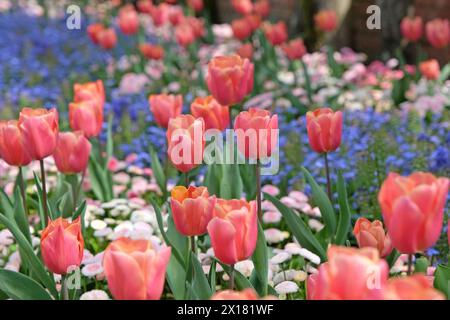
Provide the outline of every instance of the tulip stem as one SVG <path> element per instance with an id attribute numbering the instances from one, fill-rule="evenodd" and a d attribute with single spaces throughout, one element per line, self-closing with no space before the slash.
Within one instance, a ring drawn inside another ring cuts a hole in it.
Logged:
<path id="1" fill-rule="evenodd" d="M 46 187 L 45 172 L 44 161 L 42 158 L 40 161 L 41 178 L 42 188 L 42 195 L 44 216 L 45 222 L 44 220 L 44 225 L 46 225 L 49 217 L 47 203 L 47 194 Z"/>
<path id="2" fill-rule="evenodd" d="M 27 218 L 28 216 L 28 211 L 26 199 L 26 194 L 24 178 L 23 171 L 23 169 L 20 165 L 19 167 L 19 185 L 22 199 L 24 210 L 26 214 Z"/>
<path id="3" fill-rule="evenodd" d="M 324 153 L 325 165 L 326 174 L 327 184 L 327 193 L 330 201 L 332 201 L 331 183 L 329 167 L 328 161 L 327 152 Z"/>
<path id="4" fill-rule="evenodd" d="M 189 177 L 188 172 L 185 172 L 184 175 L 186 188 L 190 187 L 189 186 Z"/>
<path id="5" fill-rule="evenodd" d="M 411 275 L 412 274 L 413 260 L 413 254 L 409 254 L 408 257 L 408 262 L 407 275 Z"/>
<path id="6" fill-rule="evenodd" d="M 230 285 L 229 289 L 232 290 L 234 290 L 235 275 L 235 271 L 234 264 L 231 264 L 230 267 L 231 268 L 230 275 Z"/>
<path id="7" fill-rule="evenodd" d="M 196 247 L 196 241 L 195 236 L 191 236 L 190 239 L 191 246 L 191 250 L 194 255 L 196 255 L 197 248 Z"/>
<path id="8" fill-rule="evenodd" d="M 64 274 L 61 279 L 61 289 L 62 299 L 65 300 L 69 300 L 69 293 L 67 285 L 67 278 Z"/>
<path id="9" fill-rule="evenodd" d="M 259 160 L 257 160 L 256 167 L 256 173 L 257 193 L 257 204 L 258 216 L 260 223 L 262 220 L 262 210 L 261 201 L 262 203 L 261 194 L 261 165 Z"/>

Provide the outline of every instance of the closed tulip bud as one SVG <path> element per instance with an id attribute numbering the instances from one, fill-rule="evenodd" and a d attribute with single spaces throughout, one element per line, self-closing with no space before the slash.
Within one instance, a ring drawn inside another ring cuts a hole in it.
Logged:
<path id="1" fill-rule="evenodd" d="M 430 173 L 416 172 L 406 178 L 395 173 L 390 173 L 387 178 L 383 183 L 378 196 L 379 201 L 386 226 L 394 247 L 403 254 L 413 254 L 417 252 L 425 250 L 434 245 L 439 238 L 442 229 L 444 208 L 446 202 L 449 184 L 449 178 L 437 178 Z"/>
<path id="2" fill-rule="evenodd" d="M 259 15 L 264 18 L 268 16 L 270 12 L 270 4 L 269 0 L 259 0 L 254 3 L 254 11 Z"/>
<path id="3" fill-rule="evenodd" d="M 157 124 L 163 128 L 167 128 L 170 119 L 176 117 L 180 115 L 182 111 L 183 98 L 182 95 L 175 95 L 159 94 L 157 95 L 150 95 L 149 98 L 150 111 L 151 111 Z"/>
<path id="4" fill-rule="evenodd" d="M 288 39 L 287 27 L 284 21 L 280 21 L 279 23 L 273 24 L 267 22 L 263 24 L 263 30 L 266 37 L 270 43 L 274 46 L 279 45 L 287 41 Z"/>
<path id="5" fill-rule="evenodd" d="M 208 65 L 208 73 L 206 79 L 208 88 L 216 100 L 222 105 L 226 105 L 231 106 L 242 101 L 244 97 L 250 93 L 253 89 L 254 65 L 247 59 L 243 59 L 237 55 L 232 55 L 230 56 L 221 56 L 213 58 Z"/>
<path id="6" fill-rule="evenodd" d="M 315 152 L 322 153 L 333 151 L 337 149 L 341 144 L 342 128 L 343 117 L 341 111 L 334 112 L 329 108 L 320 108 L 306 113 L 307 130 L 310 146 Z"/>
<path id="7" fill-rule="evenodd" d="M 25 145 L 31 158 L 35 160 L 41 160 L 51 155 L 56 147 L 57 137 L 59 128 L 58 121 L 58 114 L 55 108 L 48 110 L 41 108 L 35 109 L 25 108 L 20 112 L 18 124 L 22 132 Z"/>
<path id="8" fill-rule="evenodd" d="M 136 34 L 139 29 L 139 17 L 137 12 L 133 9 L 127 8 L 129 7 L 125 7 L 119 11 L 118 19 L 118 23 L 121 30 L 124 34 L 129 35 Z"/>
<path id="9" fill-rule="evenodd" d="M 115 47 L 117 43 L 117 36 L 113 28 L 103 28 L 105 29 L 101 30 L 97 33 L 97 39 L 98 43 L 103 49 L 107 50 L 111 49 Z"/>
<path id="10" fill-rule="evenodd" d="M 421 17 L 416 17 L 412 18 L 406 17 L 402 19 L 400 27 L 401 31 L 402 34 L 404 38 L 412 42 L 416 42 L 417 41 L 421 38 L 423 31 L 423 22 Z"/>
<path id="11" fill-rule="evenodd" d="M 59 133 L 56 148 L 53 155 L 58 171 L 65 174 L 71 174 L 83 172 L 86 170 L 91 150 L 91 145 L 80 130 L 76 132 L 69 132 Z"/>
<path id="12" fill-rule="evenodd" d="M 40 243 L 43 262 L 50 271 L 57 274 L 63 275 L 67 273 L 70 267 L 80 265 L 83 258 L 84 250 L 84 242 L 81 230 L 81 221 L 80 216 L 71 223 L 66 219 L 58 218 L 50 222 L 41 234 L 41 243 Z"/>
<path id="13" fill-rule="evenodd" d="M 231 0 L 231 3 L 236 12 L 241 13 L 239 14 L 245 15 L 251 13 L 253 10 L 253 5 L 251 0 Z"/>
<path id="14" fill-rule="evenodd" d="M 204 6 L 203 1 L 204 0 L 188 0 L 187 2 L 190 8 L 191 7 L 194 11 L 198 12 L 202 11 Z"/>
<path id="15" fill-rule="evenodd" d="M 393 249 L 391 240 L 389 236 L 385 233 L 382 222 L 378 220 L 371 222 L 365 218 L 359 218 L 356 223 L 353 232 L 357 240 L 359 248 L 368 247 L 372 247 L 377 249 L 381 257 L 385 257 L 389 255 Z"/>
<path id="16" fill-rule="evenodd" d="M 23 134 L 20 129 L 16 120 L 11 120 L 9 121 L 0 121 L 0 157 L 7 163 L 12 166 L 25 166 L 29 164 L 32 159 L 27 149 L 24 138 Z"/>
<path id="17" fill-rule="evenodd" d="M 145 240 L 134 240 L 126 238 L 120 238 L 110 243 L 105 251 L 103 261 L 103 266 L 109 289 L 114 298 L 118 300 L 156 300 L 160 299 L 164 286 L 166 270 L 171 256 L 171 247 L 165 247 L 158 250 L 154 248 L 151 241 Z"/>
<path id="18" fill-rule="evenodd" d="M 73 88 L 74 90 L 74 102 L 78 102 L 90 100 L 95 100 L 96 107 L 103 110 L 104 106 L 105 98 L 105 92 L 102 80 L 97 80 L 97 81 L 85 83 L 83 84 L 75 83 Z"/>
<path id="19" fill-rule="evenodd" d="M 445 300 L 445 296 L 439 291 L 433 287 L 432 282 L 427 276 L 419 274 L 413 276 L 392 278 L 377 296 L 372 298 L 386 300 Z"/>
<path id="20" fill-rule="evenodd" d="M 439 62 L 435 59 L 429 59 L 431 60 L 424 61 L 420 63 L 419 68 L 419 69 L 421 73 L 426 79 L 430 80 L 434 80 L 438 79 L 440 75 L 440 71 Z"/>
<path id="21" fill-rule="evenodd" d="M 172 164 L 181 172 L 188 172 L 202 163 L 203 159 L 203 154 L 205 146 L 205 141 L 204 137 L 205 125 L 202 118 L 196 119 L 191 115 L 180 115 L 175 118 L 170 119 L 166 134 L 168 146 L 168 156 Z"/>
<path id="22" fill-rule="evenodd" d="M 183 24 L 178 25 L 175 30 L 175 36 L 179 45 L 185 48 L 195 41 L 196 37 L 194 31 L 194 30 L 191 25 L 187 23 L 183 23 Z"/>
<path id="23" fill-rule="evenodd" d="M 318 273 L 310 275 L 307 280 L 307 300 L 362 300 L 369 299 L 379 292 L 388 279 L 388 266 L 385 260 L 380 259 L 377 249 L 371 248 L 364 248 L 360 249 L 345 247 L 331 246 L 327 251 L 328 262 L 322 263 L 318 269 Z"/>
<path id="24" fill-rule="evenodd" d="M 161 60 L 164 56 L 164 49 L 162 46 L 158 45 L 153 45 L 148 43 L 144 43 L 139 45 L 139 49 L 143 56 L 148 59 L 153 60 Z"/>
<path id="25" fill-rule="evenodd" d="M 70 127 L 75 131 L 82 131 L 86 137 L 94 137 L 99 135 L 102 129 L 103 121 L 103 112 L 96 107 L 96 103 L 90 99 L 86 101 L 78 102 L 73 102 L 69 104 L 69 119 Z"/>
<path id="26" fill-rule="evenodd" d="M 299 38 L 282 45 L 282 49 L 286 55 L 290 60 L 297 60 L 302 58 L 306 52 L 306 48 L 302 39 Z"/>
<path id="27" fill-rule="evenodd" d="M 257 14 L 249 14 L 244 17 L 244 18 L 248 23 L 250 26 L 252 30 L 252 32 L 256 31 L 260 26 L 262 21 L 261 20 L 261 16 Z"/>
<path id="28" fill-rule="evenodd" d="M 250 108 L 249 111 L 244 111 L 238 114 L 235 120 L 234 127 L 237 137 L 237 145 L 239 150 L 246 158 L 259 159 L 270 157 L 277 145 L 278 139 L 278 119 L 277 115 L 271 116 L 269 111 L 256 108 Z"/>
<path id="29" fill-rule="evenodd" d="M 229 107 L 220 105 L 212 96 L 209 96 L 204 98 L 198 97 L 192 102 L 191 107 L 191 111 L 192 115 L 196 118 L 203 118 L 205 125 L 205 130 L 212 129 L 217 129 L 221 131 L 226 129 L 229 123 L 230 119 L 229 111 Z"/>
<path id="30" fill-rule="evenodd" d="M 169 7 L 168 16 L 169 20 L 172 25 L 175 26 L 179 25 L 183 20 L 185 18 L 184 15 L 182 8 L 178 6 L 171 6 Z"/>
<path id="31" fill-rule="evenodd" d="M 233 32 L 234 37 L 240 40 L 243 40 L 247 38 L 251 35 L 253 31 L 252 26 L 251 26 L 246 18 L 243 18 L 232 21 L 231 27 Z"/>
<path id="32" fill-rule="evenodd" d="M 89 37 L 94 44 L 99 44 L 98 36 L 99 32 L 100 32 L 104 30 L 104 26 L 103 25 L 99 23 L 94 23 L 96 24 L 92 24 L 87 27 L 87 32 Z"/>
<path id="33" fill-rule="evenodd" d="M 322 31 L 329 32 L 330 32 L 336 29 L 337 25 L 337 16 L 335 11 L 331 10 L 323 10 L 319 12 L 314 16 L 314 20 L 317 28 Z"/>
<path id="34" fill-rule="evenodd" d="M 429 42 L 433 47 L 439 48 L 443 48 L 447 46 L 450 42 L 450 24 L 448 19 L 435 19 L 426 23 L 426 35 Z"/>
<path id="35" fill-rule="evenodd" d="M 253 54 L 254 52 L 252 44 L 248 43 L 244 44 L 237 50 L 237 53 L 241 58 L 251 60 L 253 59 Z"/>
<path id="36" fill-rule="evenodd" d="M 151 14 L 153 21 L 154 25 L 158 27 L 163 25 L 168 22 L 169 18 L 169 15 L 170 7 L 168 4 L 164 3 L 160 3 L 158 6 L 154 6 L 152 9 Z"/>
<path id="37" fill-rule="evenodd" d="M 248 288 L 238 292 L 240 291 L 226 290 L 220 291 L 214 294 L 211 300 L 258 300 L 258 297 L 256 293 L 253 289 L 249 288 Z"/>
<path id="38" fill-rule="evenodd" d="M 198 38 L 200 38 L 204 36 L 206 31 L 205 32 L 204 22 L 203 20 L 192 16 L 189 16 L 184 18 L 184 23 L 188 24 L 192 29 L 195 37 Z"/>
<path id="39" fill-rule="evenodd" d="M 198 187 L 190 186 L 186 188 L 183 186 L 177 186 L 171 190 L 171 206 L 174 222 L 177 230 L 182 234 L 186 236 L 193 236 L 202 235 L 207 232 L 207 226 L 209 222 L 213 217 L 214 208 L 216 201 L 215 196 L 210 196 L 206 187 Z"/>
<path id="40" fill-rule="evenodd" d="M 220 261 L 229 265 L 233 265 L 237 262 L 247 259 L 252 255 L 255 249 L 258 231 L 257 220 L 257 213 L 255 201 L 247 202 L 244 200 L 228 200 L 218 199 L 215 209 L 214 217 L 208 225 L 207 229 L 215 255 Z"/>

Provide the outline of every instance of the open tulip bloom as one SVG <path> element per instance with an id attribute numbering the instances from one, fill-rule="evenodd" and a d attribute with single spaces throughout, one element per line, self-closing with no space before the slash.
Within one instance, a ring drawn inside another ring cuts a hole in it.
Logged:
<path id="1" fill-rule="evenodd" d="M 289 11 L 274 0 L 195 0 L 79 1 L 65 8 L 56 1 L 0 1 L 0 300 L 159 300 L 179 300 L 176 310 L 164 302 L 163 318 L 177 311 L 177 318 L 211 318 L 223 311 L 240 318 L 250 315 L 281 317 L 283 300 L 450 300 L 449 228 L 450 142 L 450 29 L 448 1 L 412 1 L 406 16 L 398 10 L 386 10 L 391 1 L 337 7 L 329 1 L 289 1 Z M 190 300 L 218 300 L 227 310 L 197 304 Z M 148 309 L 156 315 L 159 304 L 154 301 Z M 222 300 L 253 300 L 248 303 L 226 302 Z"/>

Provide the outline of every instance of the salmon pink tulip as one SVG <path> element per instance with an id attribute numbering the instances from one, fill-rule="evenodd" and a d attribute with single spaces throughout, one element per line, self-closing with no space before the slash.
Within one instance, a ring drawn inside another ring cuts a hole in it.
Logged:
<path id="1" fill-rule="evenodd" d="M 424 61 L 420 63 L 419 68 L 419 69 L 421 73 L 426 79 L 431 80 L 436 80 L 438 79 L 440 75 L 440 71 L 439 62 L 435 59 L 429 59 L 431 60 Z"/>
<path id="2" fill-rule="evenodd" d="M 427 276 L 418 274 L 406 277 L 400 277 L 392 278 L 382 290 L 376 298 L 379 298 L 385 300 L 445 300 L 445 295 L 433 287 L 432 282 Z"/>
<path id="3" fill-rule="evenodd" d="M 228 200 L 218 199 L 215 208 L 214 217 L 209 223 L 207 228 L 215 255 L 221 262 L 231 265 L 248 258 L 252 255 L 255 249 L 258 231 L 257 220 L 257 211 L 255 201 L 247 202 L 244 200 Z"/>
<path id="4" fill-rule="evenodd" d="M 171 255 L 171 247 L 166 247 L 156 250 L 151 241 L 143 240 L 134 240 L 126 238 L 120 238 L 110 243 L 105 251 L 103 261 L 103 266 L 109 289 L 114 298 L 120 300 L 156 300 L 160 298 L 164 288 L 165 276 L 166 271 Z"/>
<path id="5" fill-rule="evenodd" d="M 35 109 L 25 108 L 20 112 L 18 126 L 22 132 L 25 145 L 31 158 L 35 160 L 41 160 L 49 156 L 53 153 L 56 146 L 58 132 L 59 128 L 58 119 L 58 114 L 55 108 L 49 110 L 41 108 Z"/>
<path id="6" fill-rule="evenodd" d="M 87 32 L 89 37 L 94 44 L 99 44 L 98 34 L 106 28 L 101 24 L 99 23 L 94 23 L 96 24 L 92 24 L 87 27 Z"/>
<path id="7" fill-rule="evenodd" d="M 208 88 L 216 100 L 222 105 L 226 105 L 231 106 L 242 101 L 243 98 L 253 90 L 254 65 L 247 59 L 243 59 L 237 55 L 233 55 L 229 56 L 219 56 L 212 59 L 208 65 L 208 73 L 206 79 Z"/>
<path id="8" fill-rule="evenodd" d="M 287 43 L 282 45 L 282 49 L 286 55 L 290 60 L 297 60 L 302 58 L 306 52 L 306 48 L 302 39 L 298 38 L 298 39 L 291 40 L 291 41 Z"/>
<path id="9" fill-rule="evenodd" d="M 137 12 L 133 9 L 129 9 L 128 7 L 125 7 L 119 11 L 118 19 L 118 23 L 120 28 L 123 33 L 127 35 L 131 35 L 137 33 L 137 32 L 139 28 L 139 17 Z"/>
<path id="10" fill-rule="evenodd" d="M 336 29 L 337 25 L 337 16 L 335 11 L 331 10 L 323 10 L 319 12 L 314 16 L 314 20 L 316 25 L 319 30 L 327 32 L 330 32 Z"/>
<path id="11" fill-rule="evenodd" d="M 400 27 L 401 31 L 402 34 L 404 38 L 412 42 L 414 42 L 418 41 L 421 37 L 423 33 L 423 22 L 421 17 L 416 17 L 412 18 L 408 17 L 406 17 L 402 19 Z"/>
<path id="12" fill-rule="evenodd" d="M 264 18 L 268 16 L 270 12 L 270 4 L 269 0 L 259 0 L 254 3 L 254 11 L 259 15 Z"/>
<path id="13" fill-rule="evenodd" d="M 277 145 L 278 139 L 278 116 L 276 115 L 271 116 L 269 111 L 256 108 L 250 108 L 249 111 L 244 111 L 238 114 L 235 120 L 234 127 L 237 137 L 237 143 L 239 151 L 247 158 L 258 159 L 270 157 Z"/>
<path id="14" fill-rule="evenodd" d="M 75 131 L 82 131 L 86 137 L 94 137 L 99 135 L 102 129 L 103 121 L 103 111 L 98 108 L 96 103 L 92 100 L 86 100 L 88 101 L 75 102 L 69 103 L 69 119 L 70 127 Z"/>
<path id="15" fill-rule="evenodd" d="M 273 24 L 267 22 L 263 24 L 262 28 L 268 41 L 274 46 L 279 45 L 287 41 L 288 39 L 287 27 L 284 21 L 280 21 L 279 23 Z"/>
<path id="16" fill-rule="evenodd" d="M 236 12 L 241 13 L 239 14 L 245 15 L 251 13 L 253 10 L 253 4 L 251 0 L 231 0 L 231 3 Z"/>
<path id="17" fill-rule="evenodd" d="M 211 300 L 258 300 L 258 297 L 256 293 L 253 289 L 249 288 L 248 288 L 238 292 L 240 291 L 226 290 L 220 291 L 214 294 Z"/>
<path id="18" fill-rule="evenodd" d="M 180 233 L 186 236 L 193 236 L 202 235 L 207 232 L 207 225 L 213 216 L 216 200 L 215 196 L 210 196 L 206 187 L 198 187 L 190 186 L 187 188 L 183 186 L 177 186 L 171 190 L 171 206 L 174 222 L 177 229 Z"/>
<path id="19" fill-rule="evenodd" d="M 234 37 L 240 40 L 243 40 L 247 38 L 252 34 L 253 30 L 252 26 L 250 25 L 248 20 L 245 18 L 241 18 L 232 21 L 231 26 L 233 33 Z"/>
<path id="20" fill-rule="evenodd" d="M 237 51 L 237 53 L 241 58 L 251 60 L 253 59 L 253 54 L 254 52 L 252 44 L 248 43 L 246 43 L 239 47 L 239 48 Z"/>
<path id="21" fill-rule="evenodd" d="M 228 125 L 230 120 L 229 107 L 220 105 L 212 96 L 204 97 L 198 97 L 192 102 L 191 107 L 191 111 L 192 115 L 196 118 L 203 118 L 205 125 L 205 130 L 212 129 L 217 129 L 221 131 L 225 130 Z"/>
<path id="22" fill-rule="evenodd" d="M 438 48 L 443 48 L 447 46 L 450 42 L 450 23 L 448 19 L 435 19 L 426 23 L 426 35 L 429 42 L 433 47 Z"/>
<path id="23" fill-rule="evenodd" d="M 413 254 L 427 249 L 434 245 L 439 238 L 442 230 L 444 209 L 448 192 L 449 182 L 449 178 L 437 178 L 430 173 L 416 172 L 406 178 L 395 173 L 390 173 L 387 178 L 383 183 L 378 196 L 378 200 L 380 204 L 383 216 L 385 222 L 394 247 L 399 251 L 406 254 Z"/>
<path id="24" fill-rule="evenodd" d="M 203 154 L 205 146 L 205 141 L 204 137 L 205 125 L 202 118 L 197 119 L 190 115 L 180 115 L 175 118 L 170 119 L 166 134 L 168 147 L 168 156 L 174 166 L 181 172 L 187 172 L 191 170 L 202 163 L 203 159 Z"/>
<path id="25" fill-rule="evenodd" d="M 12 166 L 25 166 L 29 164 L 32 160 L 26 146 L 23 134 L 20 129 L 16 120 L 10 120 L 8 121 L 0 121 L 0 157 L 7 163 Z"/>
<path id="26" fill-rule="evenodd" d="M 53 156 L 59 172 L 66 174 L 71 174 L 84 172 L 87 167 L 91 149 L 91 145 L 88 139 L 84 135 L 82 131 L 77 131 L 75 132 L 60 132 L 58 135 L 58 141 Z"/>
<path id="27" fill-rule="evenodd" d="M 187 2 L 188 6 L 192 8 L 195 12 L 199 12 L 203 10 L 204 5 L 203 0 L 187 0 Z"/>
<path id="28" fill-rule="evenodd" d="M 342 125 L 343 119 L 341 111 L 333 112 L 333 110 L 329 108 L 319 108 L 315 110 L 307 112 L 306 117 L 306 122 L 307 130 L 310 146 L 315 152 L 322 153 L 333 151 L 337 149 L 341 144 L 342 130 Z"/>
<path id="29" fill-rule="evenodd" d="M 319 266 L 318 273 L 310 275 L 307 280 L 307 300 L 362 300 L 369 299 L 379 292 L 388 279 L 388 266 L 385 260 L 380 259 L 378 252 L 375 248 L 364 248 L 360 249 L 345 247 L 331 246 L 327 251 L 328 261 Z"/>
<path id="30" fill-rule="evenodd" d="M 385 257 L 389 255 L 393 249 L 391 240 L 389 236 L 385 233 L 382 222 L 378 220 L 371 222 L 367 219 L 362 217 L 357 220 L 353 232 L 357 240 L 359 248 L 368 247 L 372 247 L 377 249 L 381 257 Z"/>
<path id="31" fill-rule="evenodd" d="M 98 43 L 103 49 L 107 50 L 111 49 L 115 47 L 117 43 L 117 36 L 115 30 L 112 28 L 103 28 L 105 29 L 101 30 L 97 33 L 97 39 Z"/>
<path id="32" fill-rule="evenodd" d="M 183 98 L 182 95 L 176 95 L 158 94 L 156 95 L 150 95 L 149 98 L 150 111 L 151 111 L 157 124 L 163 128 L 167 128 L 170 119 L 176 117 L 180 115 L 182 111 Z"/>
<path id="33" fill-rule="evenodd" d="M 43 231 L 41 235 L 41 243 L 40 243 L 43 262 L 50 271 L 57 274 L 63 275 L 67 273 L 69 268 L 73 266 L 79 266 L 82 262 L 84 251 L 84 242 L 81 230 L 81 215 L 71 223 L 67 219 L 59 218 L 49 222 L 47 226 Z"/>
<path id="34" fill-rule="evenodd" d="M 158 45 L 153 45 L 148 43 L 144 43 L 139 45 L 139 49 L 143 56 L 148 59 L 153 60 L 161 60 L 164 56 L 164 49 L 162 46 Z"/>

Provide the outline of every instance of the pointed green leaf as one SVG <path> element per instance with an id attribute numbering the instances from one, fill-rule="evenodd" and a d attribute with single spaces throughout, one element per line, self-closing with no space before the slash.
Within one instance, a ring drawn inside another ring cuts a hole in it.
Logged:
<path id="1" fill-rule="evenodd" d="M 17 300 L 52 300 L 51 296 L 48 293 L 41 285 L 31 278 L 23 274 L 16 272 L 4 269 L 0 269 L 0 290 L 1 290 L 12 299 Z"/>
<path id="2" fill-rule="evenodd" d="M 252 283 L 259 295 L 263 297 L 267 295 L 268 277 L 268 269 L 269 263 L 268 258 L 267 245 L 263 229 L 260 223 L 258 221 L 258 235 L 256 248 L 253 254 L 252 259 L 254 266 L 254 273 L 255 271 L 257 281 L 253 282 Z"/>
<path id="3" fill-rule="evenodd" d="M 345 181 L 343 177 L 342 172 L 338 171 L 338 179 L 337 186 L 339 207 L 340 211 L 340 215 L 335 238 L 335 243 L 339 245 L 343 245 L 347 239 L 349 230 L 351 225 L 351 216 L 350 207 L 348 203 L 348 198 L 346 188 Z"/>

